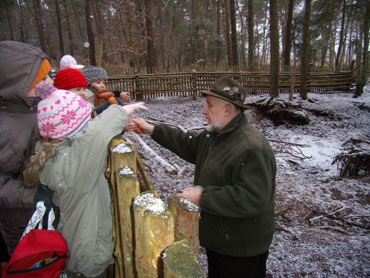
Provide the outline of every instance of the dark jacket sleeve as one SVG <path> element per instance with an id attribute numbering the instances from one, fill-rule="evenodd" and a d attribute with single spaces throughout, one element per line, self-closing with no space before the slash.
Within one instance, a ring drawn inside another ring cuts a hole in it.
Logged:
<path id="1" fill-rule="evenodd" d="M 24 185 L 22 180 L 14 180 L 10 175 L 1 174 L 0 179 L 0 208 L 33 208 L 33 204 L 34 198 L 37 188 L 26 188 Z"/>
<path id="2" fill-rule="evenodd" d="M 188 162 L 195 164 L 196 160 L 197 148 L 199 135 L 195 133 L 191 132 L 186 132 L 178 128 L 170 127 L 166 125 L 156 125 L 152 134 L 151 138 L 164 147 L 168 149 L 176 154 L 180 157 Z"/>

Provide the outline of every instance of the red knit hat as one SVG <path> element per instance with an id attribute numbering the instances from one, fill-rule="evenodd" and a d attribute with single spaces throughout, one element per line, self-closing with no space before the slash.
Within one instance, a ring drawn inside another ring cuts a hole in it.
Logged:
<path id="1" fill-rule="evenodd" d="M 59 70 L 57 74 L 54 81 L 54 86 L 58 89 L 62 89 L 67 90 L 75 88 L 87 88 L 88 84 L 85 76 L 78 70 L 70 68 L 65 68 L 67 69 Z"/>

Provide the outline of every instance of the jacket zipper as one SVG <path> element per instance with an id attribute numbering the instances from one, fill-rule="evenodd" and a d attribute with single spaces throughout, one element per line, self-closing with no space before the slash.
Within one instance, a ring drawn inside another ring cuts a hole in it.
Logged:
<path id="1" fill-rule="evenodd" d="M 221 218 L 220 220 L 222 224 L 222 227 L 225 235 L 225 239 L 228 240 L 229 240 L 229 235 L 226 230 L 226 226 L 223 220 Z"/>

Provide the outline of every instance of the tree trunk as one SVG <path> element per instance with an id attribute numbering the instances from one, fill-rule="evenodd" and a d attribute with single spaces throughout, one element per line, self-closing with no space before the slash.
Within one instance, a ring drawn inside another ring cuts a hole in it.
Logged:
<path id="1" fill-rule="evenodd" d="M 290 67 L 290 56 L 292 41 L 292 23 L 294 4 L 294 0 L 289 0 L 288 9 L 287 21 L 286 24 L 285 35 L 284 54 L 283 52 L 284 60 L 284 69 L 285 71 L 289 71 Z"/>
<path id="2" fill-rule="evenodd" d="M 145 17 L 147 36 L 147 73 L 153 73 L 156 63 L 155 49 L 154 42 L 154 35 L 153 28 L 152 19 L 151 12 L 152 14 L 151 8 L 151 4 L 150 0 L 145 0 Z"/>
<path id="3" fill-rule="evenodd" d="M 254 9 L 253 0 L 248 0 L 248 65 L 249 71 L 253 71 L 255 70 L 254 59 L 255 54 L 254 50 L 255 46 L 254 37 L 254 32 L 253 28 L 254 24 Z"/>
<path id="4" fill-rule="evenodd" d="M 89 43 L 89 51 L 90 65 L 96 66 L 96 57 L 95 44 L 95 40 L 92 23 L 91 19 L 92 17 L 92 5 L 91 0 L 85 0 L 86 6 L 86 14 L 85 12 L 86 18 L 86 22 L 88 39 Z"/>
<path id="5" fill-rule="evenodd" d="M 346 13 L 346 0 L 343 0 L 342 17 L 341 27 L 340 34 L 338 49 L 336 58 L 335 63 L 335 71 L 338 72 L 340 71 L 340 60 L 343 43 L 344 30 L 344 26 Z"/>
<path id="6" fill-rule="evenodd" d="M 234 0 L 230 0 L 230 12 L 231 32 L 231 37 L 232 57 L 232 66 L 234 71 L 238 71 L 238 53 L 237 42 L 236 23 L 236 17 L 235 6 L 235 2 Z"/>
<path id="7" fill-rule="evenodd" d="M 9 36 L 10 40 L 14 40 L 14 34 L 12 26 L 11 16 L 10 5 L 10 1 L 8 0 L 6 0 L 5 6 L 7 18 L 7 20 L 9 31 Z"/>
<path id="8" fill-rule="evenodd" d="M 67 1 L 65 0 L 63 0 L 63 3 L 65 15 L 67 28 L 68 40 L 69 49 L 70 55 L 72 55 L 73 57 L 74 53 L 73 50 L 72 35 L 70 24 L 69 15 L 69 10 L 67 5 Z"/>
<path id="9" fill-rule="evenodd" d="M 309 58 L 308 60 L 309 52 L 309 48 L 310 34 L 309 30 L 310 26 L 311 1 L 312 0 L 305 0 L 304 24 L 303 29 L 303 38 L 301 58 L 301 72 L 300 93 L 300 97 L 305 100 L 307 99 L 307 88 L 308 76 Z"/>
<path id="10" fill-rule="evenodd" d="M 25 30 L 25 25 L 24 21 L 23 10 L 22 5 L 23 7 L 23 1 L 19 0 L 21 1 L 16 1 L 18 8 L 17 7 L 18 13 L 18 15 L 20 19 L 20 25 L 19 23 L 20 33 L 20 41 L 23 42 L 27 42 L 27 36 Z"/>
<path id="11" fill-rule="evenodd" d="M 79 33 L 81 42 L 85 42 L 86 38 L 85 32 L 82 31 L 82 29 L 81 25 L 79 12 L 77 10 L 75 3 L 75 1 L 72 1 L 72 13 L 75 17 L 77 24 L 76 23 Z M 72 46 L 72 36 L 70 35 L 71 33 L 69 28 L 69 37 L 71 42 L 70 45 L 70 49 Z M 64 7 L 67 7 L 66 4 L 65 0 L 63 0 Z M 67 20 L 68 25 L 69 24 L 69 20 Z M 73 55 L 72 53 L 71 51 L 71 55 Z"/>
<path id="12" fill-rule="evenodd" d="M 275 98 L 279 96 L 278 87 L 279 60 L 279 41 L 278 18 L 278 2 L 274 0 L 270 0 L 270 54 L 271 58 L 270 67 L 270 95 Z"/>
<path id="13" fill-rule="evenodd" d="M 363 33 L 363 38 L 362 59 L 362 64 L 359 68 L 360 72 L 360 78 L 356 84 L 356 96 L 361 96 L 363 92 L 363 87 L 365 86 L 367 78 L 368 72 L 368 67 L 369 53 L 368 49 L 369 45 L 369 32 L 370 26 L 369 22 L 370 14 L 370 2 L 366 2 L 366 11 L 364 16 Z"/>
<path id="14" fill-rule="evenodd" d="M 40 45 L 41 49 L 46 53 L 47 53 L 46 41 L 45 36 L 43 24 L 42 20 L 41 5 L 40 0 L 33 0 L 34 14 L 37 29 L 39 37 Z"/>
<path id="15" fill-rule="evenodd" d="M 55 7 L 57 19 L 58 32 L 59 44 L 59 53 L 61 58 L 65 53 L 64 50 L 64 45 L 62 29 L 61 18 L 60 13 L 59 0 L 55 0 Z"/>
<path id="16" fill-rule="evenodd" d="M 224 1 L 225 11 L 225 27 L 227 51 L 228 67 L 229 68 L 231 67 L 232 63 L 232 50 L 231 46 L 230 29 L 230 14 L 229 1 L 227 0 Z"/>
<path id="17" fill-rule="evenodd" d="M 220 1 L 222 0 L 217 0 L 217 4 L 216 9 L 217 9 L 216 14 L 216 32 L 217 38 L 218 40 L 221 36 L 221 12 Z M 221 49 L 217 43 L 216 50 L 216 67 L 218 66 L 221 60 Z"/>

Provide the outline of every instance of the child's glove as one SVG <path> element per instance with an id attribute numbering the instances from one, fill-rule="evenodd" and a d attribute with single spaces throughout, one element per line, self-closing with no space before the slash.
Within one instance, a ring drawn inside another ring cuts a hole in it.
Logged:
<path id="1" fill-rule="evenodd" d="M 123 106 L 123 110 L 124 108 L 129 116 L 131 114 L 135 111 L 139 111 L 141 110 L 145 111 L 149 110 L 145 105 L 144 107 L 144 102 L 138 102 L 140 103 L 131 104 Z"/>

